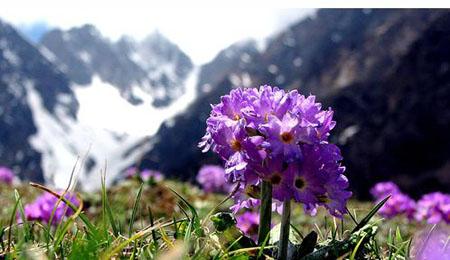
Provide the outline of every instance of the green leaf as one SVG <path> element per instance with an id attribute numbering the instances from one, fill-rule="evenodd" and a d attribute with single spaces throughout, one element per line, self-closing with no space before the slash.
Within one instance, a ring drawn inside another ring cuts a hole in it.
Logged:
<path id="1" fill-rule="evenodd" d="M 129 225 L 129 233 L 128 231 L 129 237 L 131 237 L 133 230 L 133 228 L 135 220 L 139 206 L 139 203 L 141 198 L 143 187 L 144 184 L 142 183 L 139 188 L 138 192 L 135 199 L 132 213 Z"/>
<path id="2" fill-rule="evenodd" d="M 357 225 L 351 232 L 351 233 L 355 233 L 356 232 L 366 225 L 370 220 L 379 210 L 386 202 L 390 197 L 391 196 L 388 196 L 376 205 Z"/>
<path id="3" fill-rule="evenodd" d="M 235 226 L 237 222 L 236 221 L 236 220 L 232 214 L 228 212 L 220 212 L 218 213 L 217 213 L 210 218 L 214 226 L 217 231 L 222 232 L 231 227 Z"/>
<path id="4" fill-rule="evenodd" d="M 297 258 L 301 258 L 314 251 L 314 247 L 316 246 L 318 237 L 317 233 L 315 231 L 311 231 L 303 240 L 296 251 L 296 254 Z"/>

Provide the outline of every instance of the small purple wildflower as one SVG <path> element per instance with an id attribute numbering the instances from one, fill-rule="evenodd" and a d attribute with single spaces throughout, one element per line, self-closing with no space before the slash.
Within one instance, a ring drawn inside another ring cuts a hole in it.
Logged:
<path id="1" fill-rule="evenodd" d="M 41 221 L 45 223 L 49 223 L 52 217 L 52 225 L 58 224 L 65 216 L 69 217 L 73 214 L 73 210 L 69 207 L 62 201 L 59 201 L 57 197 L 49 193 L 44 193 L 37 198 L 33 203 L 25 205 L 24 211 L 26 219 L 31 221 L 35 220 L 37 221 Z M 80 203 L 74 194 L 67 193 L 64 197 L 74 205 L 79 207 Z M 63 194 L 60 191 L 59 194 Z"/>
<path id="2" fill-rule="evenodd" d="M 417 233 L 412 240 L 411 253 L 411 259 L 418 260 L 423 260 L 450 259 L 450 246 L 448 245 L 449 241 L 450 227 L 443 225 L 432 227 L 434 228 L 429 227 Z"/>
<path id="3" fill-rule="evenodd" d="M 259 218 L 260 220 L 259 214 L 254 212 L 248 211 L 247 211 L 237 217 L 237 222 L 236 226 L 247 236 L 256 241 L 258 233 L 259 223 Z"/>
<path id="4" fill-rule="evenodd" d="M 380 209 L 378 213 L 382 216 L 386 218 L 392 218 L 399 215 L 404 215 L 410 220 L 414 218 L 416 202 L 407 195 L 402 193 L 398 186 L 394 183 L 389 181 L 387 182 L 381 182 L 376 184 L 370 191 L 370 192 L 376 201 L 378 203 L 387 197 L 391 196 L 386 202 Z"/>
<path id="5" fill-rule="evenodd" d="M 450 209 L 449 211 L 450 205 L 450 194 L 444 194 L 440 192 L 435 192 L 428 194 L 424 195 L 417 203 L 416 212 L 414 216 L 416 220 L 421 221 L 425 220 L 427 222 L 431 224 L 436 224 L 442 221 L 449 223 L 450 215 L 449 217 Z"/>
<path id="6" fill-rule="evenodd" d="M 391 196 L 381 208 L 378 213 L 382 216 L 386 218 L 392 218 L 399 215 L 404 215 L 410 220 L 414 218 L 416 202 L 408 196 L 404 194 L 400 193 L 396 193 Z"/>
<path id="7" fill-rule="evenodd" d="M 140 178 L 145 182 L 151 181 L 152 182 L 159 182 L 163 180 L 164 179 L 164 175 L 160 172 L 155 170 L 144 169 L 140 174 Z"/>
<path id="8" fill-rule="evenodd" d="M 0 167 L 0 183 L 4 183 L 10 185 L 13 183 L 14 178 L 14 174 L 12 170 L 6 167 Z"/>
<path id="9" fill-rule="evenodd" d="M 333 216 L 340 217 L 345 213 L 345 206 L 352 193 L 348 191 L 348 181 L 343 174 L 345 168 L 340 165 L 341 158 L 339 147 L 328 143 L 329 132 L 334 128 L 335 123 L 332 119 L 333 113 L 332 109 L 322 111 L 320 103 L 316 103 L 314 96 L 305 97 L 295 90 L 287 92 L 276 87 L 263 86 L 258 89 L 254 88 L 240 88 L 232 90 L 229 94 L 222 97 L 220 103 L 213 106 L 210 116 L 206 121 L 207 125 L 206 133 L 199 145 L 205 152 L 211 149 L 225 161 L 225 174 L 229 183 L 239 183 L 242 190 L 232 211 L 236 211 L 254 201 L 243 198 L 249 186 L 259 185 L 264 180 L 272 183 L 273 190 L 272 195 L 276 202 L 292 199 L 303 204 L 307 212 L 314 213 L 317 206 L 325 206 Z"/>
<path id="10" fill-rule="evenodd" d="M 399 187 L 394 183 L 389 181 L 387 182 L 381 182 L 376 184 L 370 191 L 370 192 L 375 199 L 377 200 L 381 200 L 385 198 L 390 195 L 393 195 L 401 192 L 400 191 Z"/>
<path id="11" fill-rule="evenodd" d="M 197 182 L 201 185 L 203 190 L 207 193 L 217 192 L 220 193 L 226 193 L 231 191 L 231 186 L 227 182 L 225 176 L 225 170 L 221 166 L 215 165 L 204 165 L 199 171 L 196 178 Z"/>
<path id="12" fill-rule="evenodd" d="M 138 179 L 143 182 L 159 182 L 163 180 L 164 179 L 164 175 L 160 172 L 155 170 L 145 169 L 141 171 L 136 167 L 131 167 L 126 170 L 125 174 L 125 178 L 127 179 L 131 179 L 135 178 Z"/>
<path id="13" fill-rule="evenodd" d="M 131 179 L 137 176 L 139 172 L 139 169 L 136 167 L 132 167 L 128 168 L 125 172 L 125 178 L 127 179 Z"/>

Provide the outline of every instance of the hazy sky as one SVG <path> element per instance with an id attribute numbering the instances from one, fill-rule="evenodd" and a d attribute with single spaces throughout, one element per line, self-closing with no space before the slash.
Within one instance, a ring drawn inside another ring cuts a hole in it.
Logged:
<path id="1" fill-rule="evenodd" d="M 90 1 L 86 0 L 72 1 L 63 1 L 41 0 L 37 1 L 11 0 L 3 0 L 0 10 L 0 18 L 12 23 L 23 30 L 28 35 L 35 38 L 46 24 L 50 27 L 60 27 L 64 29 L 88 23 L 95 25 L 104 35 L 114 40 L 125 34 L 141 39 L 156 29 L 176 43 L 198 64 L 206 62 L 213 58 L 218 51 L 241 39 L 252 38 L 263 41 L 267 37 L 291 23 L 313 13 L 314 9 L 278 9 L 246 7 L 240 8 L 232 8 L 224 6 L 210 6 L 206 8 L 170 8 L 170 2 L 165 1 L 163 6 L 159 5 L 155 8 L 149 1 L 145 4 L 136 0 L 121 1 L 124 5 L 112 5 L 110 1 Z M 176 2 L 172 2 L 173 6 L 180 7 Z M 163 1 L 151 1 L 156 4 Z"/>

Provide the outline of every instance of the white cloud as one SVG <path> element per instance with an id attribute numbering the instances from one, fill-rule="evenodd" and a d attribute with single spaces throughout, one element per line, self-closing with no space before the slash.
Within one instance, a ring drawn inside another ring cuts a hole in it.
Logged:
<path id="1" fill-rule="evenodd" d="M 51 26 L 66 29 L 88 23 L 94 24 L 103 34 L 114 40 L 125 34 L 141 39 L 156 29 L 176 43 L 187 53 L 192 57 L 195 63 L 199 64 L 209 61 L 218 51 L 239 40 L 252 37 L 262 41 L 268 36 L 290 23 L 312 13 L 313 9 L 286 9 L 252 8 L 247 7 L 239 8 L 233 8 L 222 6 L 212 6 L 208 4 L 208 8 L 178 8 L 186 5 L 181 3 L 190 1 L 156 1 L 140 2 L 135 0 L 121 1 L 121 4 L 115 4 L 110 1 L 90 1 L 86 0 L 72 1 L 62 1 L 42 0 L 38 1 L 9 0 L 1 2 L 0 17 L 16 25 L 30 24 L 37 22 L 45 22 Z"/>

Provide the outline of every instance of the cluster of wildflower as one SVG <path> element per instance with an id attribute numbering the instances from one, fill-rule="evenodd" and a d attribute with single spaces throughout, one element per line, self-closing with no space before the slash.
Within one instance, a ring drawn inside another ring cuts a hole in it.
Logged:
<path id="1" fill-rule="evenodd" d="M 134 179 L 136 178 L 143 182 L 151 182 L 153 183 L 160 182 L 164 179 L 164 175 L 160 172 L 155 170 L 145 169 L 141 171 L 137 168 L 135 167 L 131 167 L 126 170 L 125 174 L 125 178 L 128 179 Z"/>
<path id="2" fill-rule="evenodd" d="M 389 196 L 391 196 L 381 208 L 378 213 L 382 216 L 386 218 L 392 218 L 398 215 L 405 215 L 409 219 L 413 219 L 416 205 L 415 201 L 405 194 L 402 193 L 399 188 L 395 183 L 391 182 L 380 182 L 375 185 L 370 191 L 372 195 L 375 199 L 377 203 Z"/>
<path id="3" fill-rule="evenodd" d="M 379 211 L 379 214 L 387 218 L 391 218 L 400 215 L 404 215 L 410 220 L 414 219 L 418 221 L 425 221 L 431 224 L 435 224 L 442 221 L 450 224 L 450 195 L 437 192 L 423 195 L 419 201 L 415 202 L 412 198 L 401 192 L 398 186 L 392 182 L 382 182 L 375 185 L 370 191 L 378 203 L 379 202 L 388 196 L 392 196 L 390 198 Z"/>
<path id="4" fill-rule="evenodd" d="M 209 193 L 213 192 L 224 193 L 230 192 L 232 188 L 227 182 L 225 178 L 225 171 L 223 167 L 216 165 L 203 165 L 199 171 L 196 178 L 197 181 L 205 192 Z"/>
<path id="5" fill-rule="evenodd" d="M 51 222 L 52 225 L 58 224 L 65 216 L 69 217 L 73 214 L 73 210 L 61 200 L 51 194 L 46 192 L 36 198 L 34 202 L 30 204 L 25 205 L 24 212 L 26 219 L 31 221 L 35 220 L 47 223 Z M 80 203 L 74 194 L 66 193 L 64 196 L 64 198 L 71 202 L 73 205 L 79 207 Z M 61 192 L 57 194 L 63 194 Z"/>
<path id="6" fill-rule="evenodd" d="M 259 223 L 260 218 L 258 213 L 250 211 L 245 211 L 244 213 L 238 216 L 236 220 L 237 222 L 236 226 L 248 237 L 251 238 L 256 241 L 258 233 Z"/>
<path id="7" fill-rule="evenodd" d="M 13 183 L 14 178 L 14 174 L 12 170 L 6 167 L 0 167 L 0 183 L 4 183 L 10 185 Z"/>
<path id="8" fill-rule="evenodd" d="M 319 206 L 325 206 L 332 215 L 339 217 L 345 212 L 345 205 L 351 194 L 347 189 L 349 184 L 347 178 L 343 174 L 345 168 L 341 166 L 339 162 L 342 158 L 339 149 L 334 145 L 327 142 L 330 130 L 334 128 L 335 123 L 332 119 L 333 110 L 321 110 L 321 104 L 315 102 L 315 96 L 304 97 L 295 90 L 288 92 L 271 86 L 263 86 L 259 88 L 234 89 L 229 94 L 222 97 L 220 103 L 212 107 L 212 111 L 207 121 L 207 131 L 199 145 L 205 152 L 211 149 L 219 155 L 225 162 L 225 174 L 229 183 L 241 183 L 241 194 L 255 186 L 258 187 L 262 181 L 270 182 L 273 188 L 272 197 L 279 202 L 292 199 L 303 204 L 306 210 L 312 212 Z M 237 204 L 243 204 L 242 199 Z"/>
<path id="9" fill-rule="evenodd" d="M 442 221 L 446 222 L 446 223 L 450 224 L 450 194 L 444 194 L 440 192 L 435 192 L 428 194 L 424 195 L 417 203 L 415 218 L 416 220 L 421 221 L 425 220 L 431 224 L 436 224 Z"/>
<path id="10" fill-rule="evenodd" d="M 434 226 L 431 228 L 428 227 L 422 230 L 416 230 L 413 239 L 412 237 L 412 242 L 410 259 L 424 260 L 429 259 L 450 259 L 450 249 L 449 242 L 450 226 L 438 225 L 440 226 Z"/>

